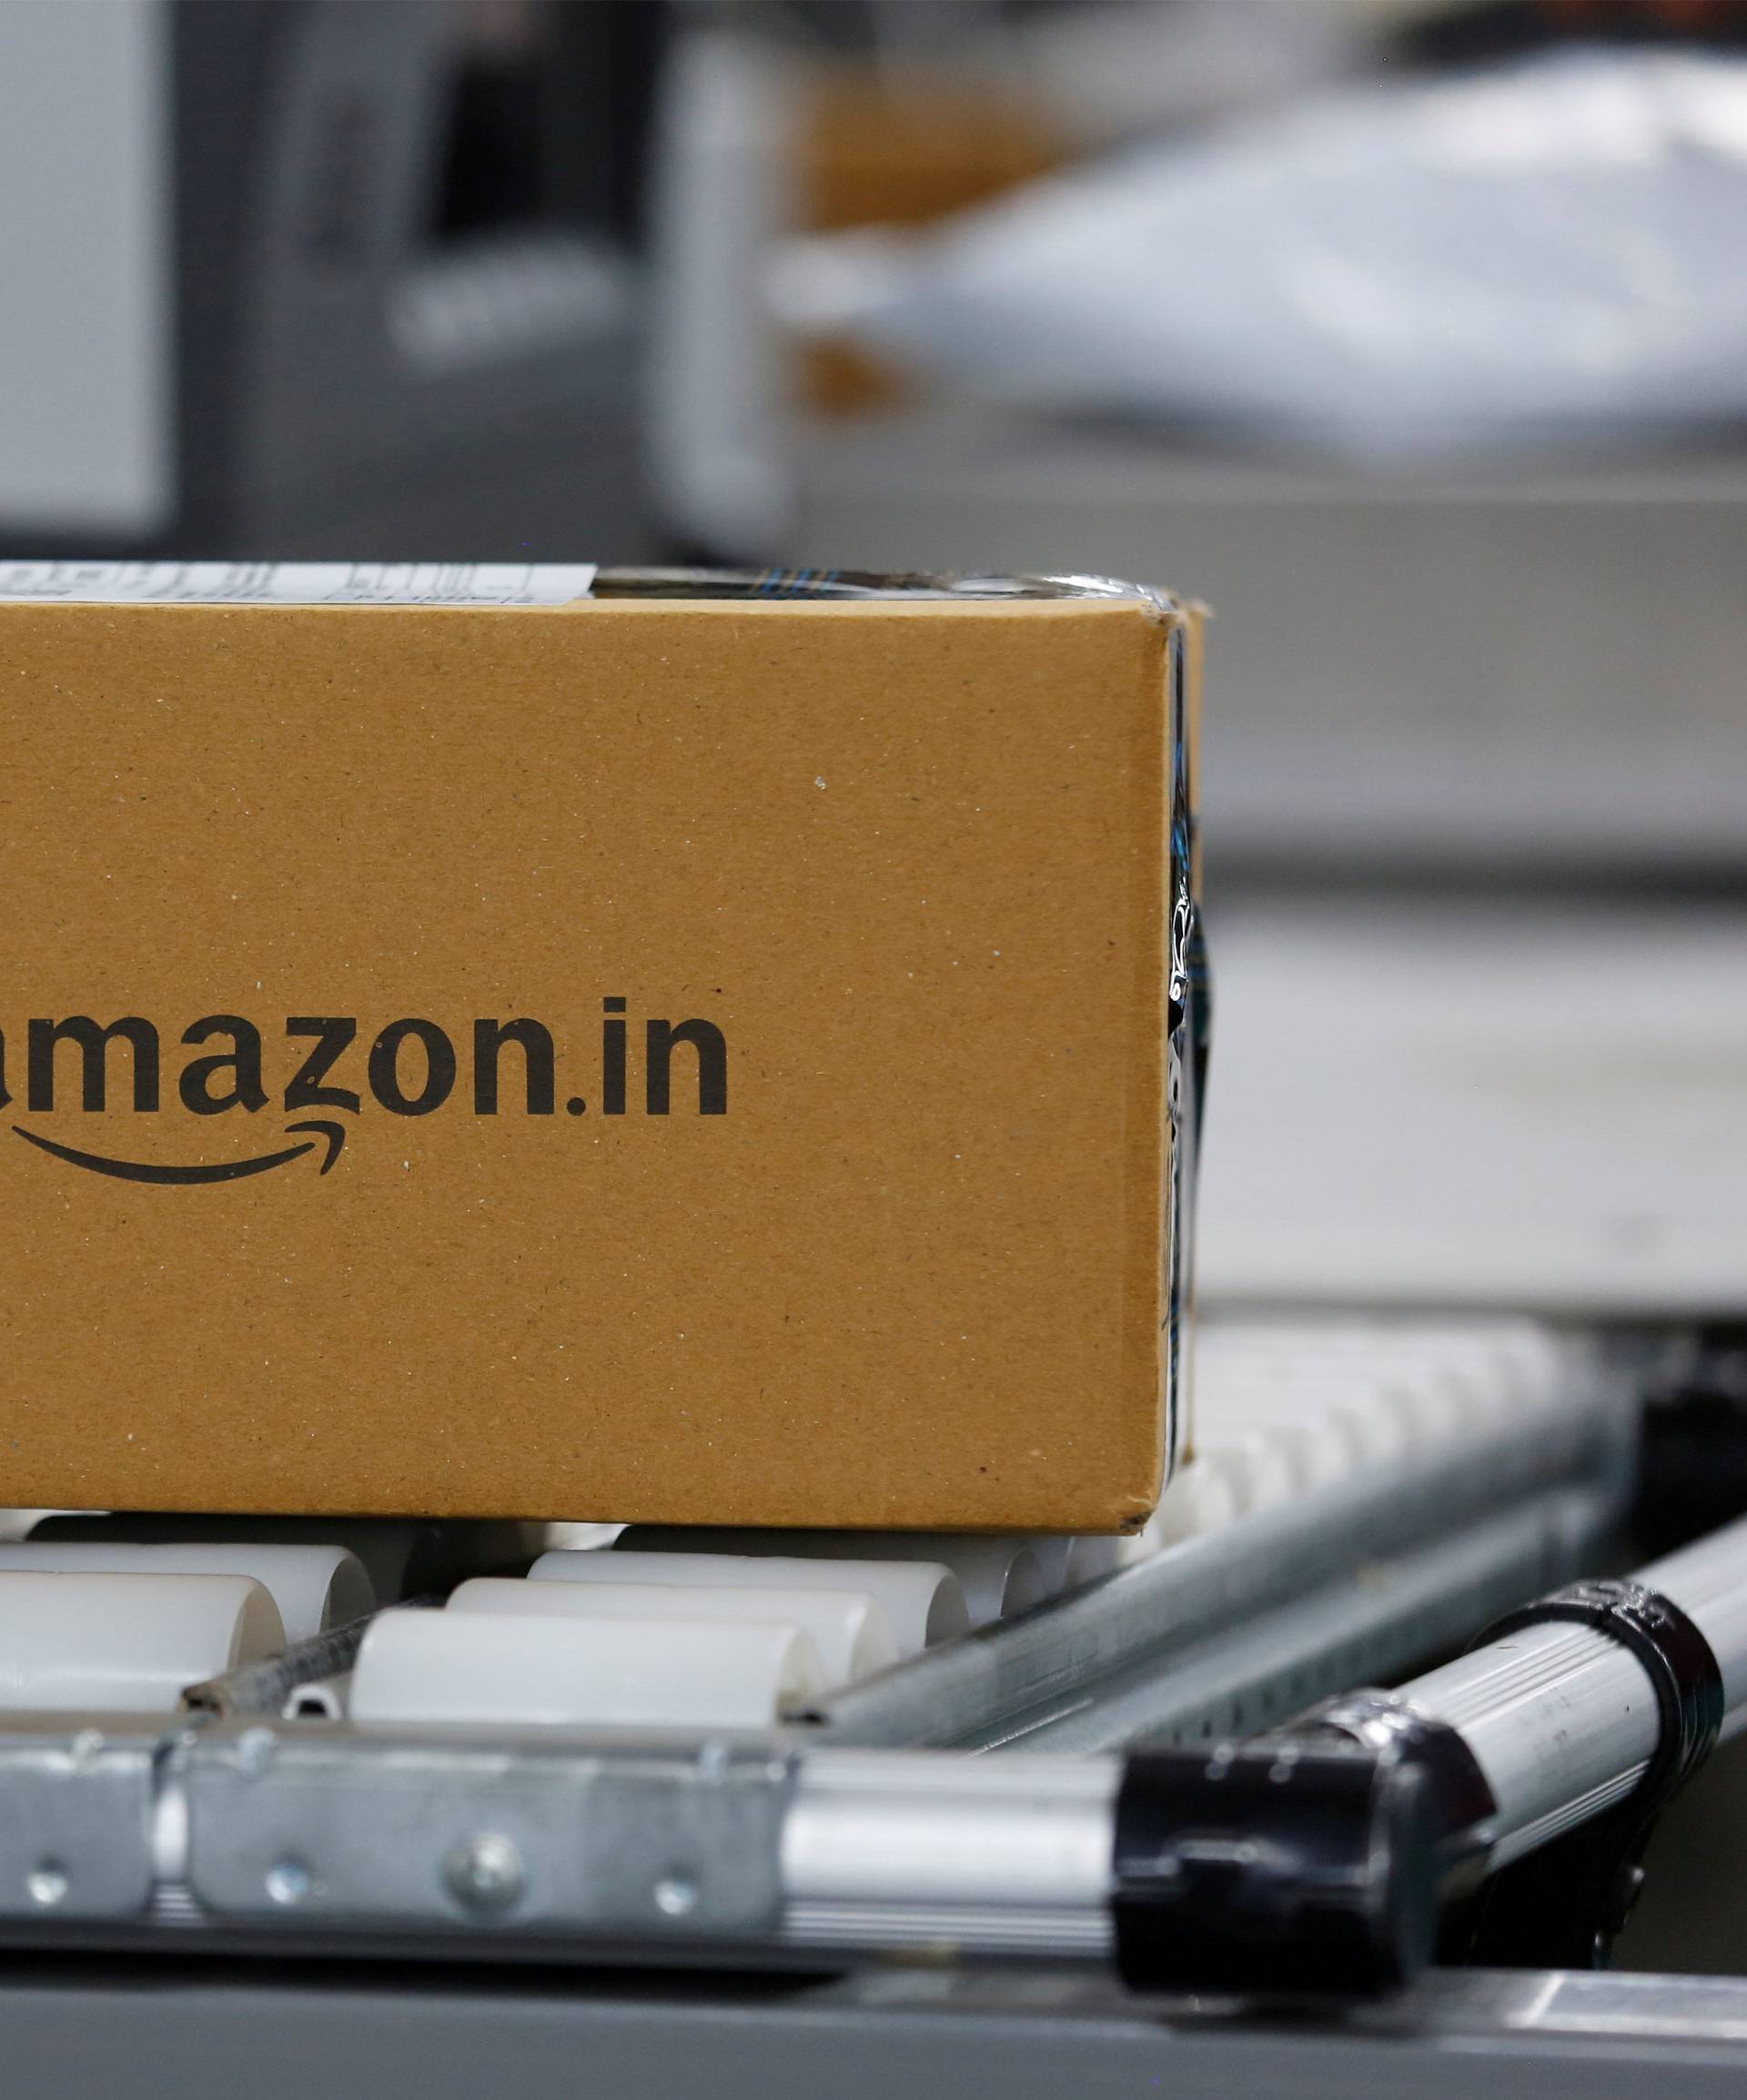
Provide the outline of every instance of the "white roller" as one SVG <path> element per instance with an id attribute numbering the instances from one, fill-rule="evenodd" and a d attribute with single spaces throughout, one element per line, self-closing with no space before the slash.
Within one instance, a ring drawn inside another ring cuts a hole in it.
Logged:
<path id="1" fill-rule="evenodd" d="M 1071 1590 L 1111 1572 L 1126 1564 L 1133 1556 L 1134 1538 L 1116 1535 L 1079 1535 L 1071 1540 L 1064 1585 Z"/>
<path id="2" fill-rule="evenodd" d="M 1229 1487 L 1237 1515 L 1244 1516 L 1293 1499 L 1298 1490 L 1293 1465 L 1286 1449 L 1264 1433 L 1218 1430 L 1210 1432 L 1206 1428 L 1197 1436 L 1196 1460 L 1203 1469 L 1224 1479 Z"/>
<path id="3" fill-rule="evenodd" d="M 893 1665 L 900 1659 L 891 1619 L 874 1597 L 864 1590 L 787 1588 L 710 1588 L 634 1581 L 571 1582 L 480 1578 L 465 1581 L 451 1594 L 447 1610 L 459 1612 L 670 1622 L 688 1620 L 785 1626 L 803 1631 L 814 1641 L 827 1681 L 833 1686 L 850 1683 Z"/>
<path id="4" fill-rule="evenodd" d="M 1347 1412 L 1381 1422 L 1390 1454 L 1400 1451 L 1410 1431 L 1417 1438 L 1428 1410 L 1423 1401 L 1416 1407 L 1401 1398 L 1401 1388 L 1414 1391 L 1414 1380 L 1396 1373 L 1387 1362 L 1368 1367 L 1323 1359 L 1289 1362 L 1267 1356 L 1210 1355 L 1197 1373 L 1197 1398 L 1200 1404 L 1217 1408 L 1227 1405 L 1266 1405 L 1270 1399 L 1308 1415 Z"/>
<path id="5" fill-rule="evenodd" d="M 649 1621 L 422 1610 L 389 1610 L 374 1620 L 360 1647 L 352 1675 L 349 1711 L 356 1723 L 490 1723 L 766 1728 L 825 1690 L 823 1669 L 811 1639 L 793 1627 L 702 1620 Z"/>
<path id="6" fill-rule="evenodd" d="M 953 1571 L 938 1562 L 860 1560 L 830 1560 L 717 1552 L 646 1551 L 616 1549 L 611 1552 L 551 1550 L 536 1561 L 529 1573 L 532 1580 L 656 1583 L 691 1589 L 850 1590 L 873 1595 L 883 1608 L 894 1632 L 900 1655 L 906 1659 L 935 1642 L 967 1631 L 970 1621 L 962 1587 Z"/>
<path id="7" fill-rule="evenodd" d="M 1433 1419 L 1460 1431 L 1519 1406 L 1554 1403 L 1573 1380 L 1574 1345 L 1531 1322 L 1509 1320 L 1397 1321 L 1350 1317 L 1311 1321 L 1267 1320 L 1237 1326 L 1210 1322 L 1197 1351 L 1197 1370 L 1217 1374 L 1238 1367 L 1270 1370 L 1294 1383 L 1333 1374 L 1361 1388 L 1406 1390 Z"/>
<path id="8" fill-rule="evenodd" d="M 1052 1595 L 1078 1587 L 1125 1564 L 1125 1550 L 1132 1540 L 1115 1534 L 1032 1534 L 1025 1542 L 1038 1564 L 1048 1594 Z"/>
<path id="9" fill-rule="evenodd" d="M 622 1523 L 598 1521 L 554 1521 L 539 1528 L 542 1533 L 541 1544 L 545 1550 L 600 1550 L 610 1548 L 626 1528 Z"/>
<path id="10" fill-rule="evenodd" d="M 283 1625 L 271 1594 L 261 1583 L 239 1575 L 97 1572 L 26 1572 L 0 1570 L 0 1709 L 172 1711 L 185 1688 L 273 1652 L 284 1643 Z"/>
<path id="11" fill-rule="evenodd" d="M 1181 1466 L 1127 1558 L 1131 1560 L 1223 1528 L 1237 1519 L 1239 1509 L 1233 1484 L 1225 1472 L 1197 1457 Z"/>
<path id="12" fill-rule="evenodd" d="M 1396 1423 L 1398 1434 L 1405 1442 L 1422 1443 L 1471 1435 L 1496 1419 L 1500 1396 L 1478 1392 L 1449 1365 L 1417 1365 L 1409 1361 L 1371 1360 L 1356 1352 L 1348 1363 L 1337 1355 L 1309 1358 L 1286 1376 L 1286 1389 L 1314 1402 L 1326 1394 L 1341 1396 L 1334 1404 L 1374 1410 Z M 1251 1368 L 1252 1375 L 1266 1376 L 1259 1365 Z"/>
<path id="13" fill-rule="evenodd" d="M 45 1519 L 63 1513 L 55 1509 L 6 1508 L 0 1509 L 0 1540 L 21 1541 L 28 1538 L 35 1526 Z"/>
<path id="14" fill-rule="evenodd" d="M 1229 1437 L 1255 1438 L 1275 1448 L 1288 1469 L 1292 1492 L 1310 1491 L 1343 1478 L 1357 1463 L 1352 1438 L 1337 1419 L 1279 1406 L 1238 1407 L 1237 1393 L 1226 1392 L 1216 1397 L 1217 1414 Z"/>
<path id="15" fill-rule="evenodd" d="M 1026 1538 L 1011 1535 L 911 1531 L 696 1529 L 652 1526 L 630 1528 L 622 1537 L 625 1549 L 639 1550 L 727 1553 L 757 1557 L 778 1556 L 816 1560 L 863 1560 L 929 1561 L 944 1564 L 958 1576 L 973 1625 L 985 1623 L 1031 1608 L 1050 1593 L 1037 1558 Z"/>
<path id="16" fill-rule="evenodd" d="M 365 1617 L 376 1609 L 377 1600 L 367 1572 L 353 1552 L 336 1545 L 304 1544 L 135 1543 L 102 1540 L 56 1540 L 0 1544 L 0 1570 L 244 1576 L 258 1581 L 273 1595 L 288 1641 L 301 1641 L 327 1628 Z"/>
<path id="17" fill-rule="evenodd" d="M 1025 1542 L 1036 1562 L 1046 1594 L 1053 1595 L 1062 1590 L 1068 1583 L 1070 1560 L 1075 1541 L 1074 1534 L 1031 1534 Z"/>
<path id="18" fill-rule="evenodd" d="M 1359 1380 L 1277 1378 L 1247 1369 L 1211 1376 L 1200 1389 L 1198 1399 L 1210 1420 L 1237 1429 L 1266 1429 L 1313 1445 L 1303 1456 L 1309 1469 L 1308 1486 L 1339 1477 L 1358 1464 L 1396 1460 L 1423 1439 L 1412 1411 Z"/>

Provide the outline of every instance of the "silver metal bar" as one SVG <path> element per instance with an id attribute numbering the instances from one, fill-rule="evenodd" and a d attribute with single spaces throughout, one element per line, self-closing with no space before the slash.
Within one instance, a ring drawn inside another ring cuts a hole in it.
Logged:
<path id="1" fill-rule="evenodd" d="M 1356 1682 L 1386 1679 L 1426 1655 L 1460 1641 L 1478 1625 L 1574 1576 L 1618 1519 L 1617 1499 L 1609 1491 L 1567 1489 L 1542 1495 L 1419 1548 L 1352 1560 L 1338 1568 L 1331 1580 L 1268 1610 L 1177 1644 L 1166 1657 L 1147 1656 L 1084 1692 L 1058 1699 L 973 1739 L 978 1748 L 1060 1752 L 1109 1750 L 1141 1741 L 1177 1742 L 1255 1733 Z"/>
<path id="2" fill-rule="evenodd" d="M 891 1946 L 951 1943 L 991 1953 L 1054 1946 L 1095 1957 L 1109 1949 L 1113 1804 L 1121 1768 L 1114 1759 L 1034 1759 L 1005 1764 L 944 1759 L 934 1752 L 823 1752 L 803 1763 L 782 1836 L 783 1938 L 798 1944 Z"/>
<path id="3" fill-rule="evenodd" d="M 1657 1748 L 1661 1731 L 1655 1688 L 1644 1665 L 1629 1649 L 1604 1632 L 1580 1624 L 1552 1622 L 1521 1628 L 1400 1688 L 1398 1697 L 1416 1712 L 1456 1729 L 1475 1757 L 1498 1805 L 1483 1833 L 1491 1866 L 1503 1866 L 1575 1824 L 1597 1815 L 1632 1792 Z M 1747 1727 L 1747 1519 L 1639 1571 L 1633 1580 L 1670 1599 L 1693 1621 L 1712 1649 L 1723 1682 L 1725 1736 Z"/>
<path id="4" fill-rule="evenodd" d="M 1163 1672 L 1203 1641 L 1235 1633 L 1308 1596 L 1362 1585 L 1372 1565 L 1419 1550 L 1561 1488 L 1583 1489 L 1615 1510 L 1624 1508 L 1634 1448 L 1635 1419 L 1627 1406 L 1593 1402 L 1579 1407 L 1533 1408 L 1490 1425 L 1462 1444 L 1432 1443 L 1399 1462 L 1362 1467 L 1341 1480 L 1174 1547 L 997 1627 L 980 1631 L 830 1698 L 819 1715 L 824 1739 L 835 1744 L 959 1747 L 1022 1740 L 1028 1722 L 1080 1707 L 1140 1671 Z M 1325 1656 L 1334 1624 L 1327 1620 L 1303 1624 L 1299 1666 Z M 1397 1667 L 1446 1636 L 1439 1630 L 1419 1648 L 1397 1654 Z M 1546 1579 L 1530 1574 L 1517 1600 L 1534 1594 Z M 1283 1647 L 1274 1665 L 1288 1676 L 1294 1661 Z"/>
<path id="5" fill-rule="evenodd" d="M 372 1732 L 316 1724 L 208 1720 L 157 1735 L 74 1730 L 45 1715 L 0 1743 L 0 1779 L 32 1814 L 0 1849 L 0 1924 L 80 1930 L 174 1928 L 180 1947 L 213 1933 L 306 1943 L 336 1933 L 402 1945 L 480 1935 L 481 1950 L 563 1943 L 776 1953 L 782 1946 L 954 1946 L 970 1953 L 1057 1952 L 1099 1959 L 1110 1947 L 1111 1829 L 1119 1760 L 1036 1759 L 1007 1764 L 912 1752 L 778 1753 L 759 1739 L 590 1738 L 537 1731 Z"/>
<path id="6" fill-rule="evenodd" d="M 1641 1570 L 1636 1580 L 1675 1600 L 1704 1634 L 1717 1658 L 1722 1678 L 1725 1709 L 1721 1738 L 1726 1740 L 1747 1727 L 1747 1519 L 1743 1519 Z"/>

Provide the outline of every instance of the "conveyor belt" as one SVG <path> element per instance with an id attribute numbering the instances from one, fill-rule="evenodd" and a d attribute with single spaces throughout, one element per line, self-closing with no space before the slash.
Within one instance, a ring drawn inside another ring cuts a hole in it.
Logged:
<path id="1" fill-rule="evenodd" d="M 0 1557 L 1 1728 L 0 1920 L 8 1933 L 138 1937 L 166 1928 L 298 1935 L 377 1920 L 390 1948 L 428 1929 L 550 1949 L 655 1905 L 655 1929 L 723 1929 L 761 1913 L 754 1788 L 742 1868 L 714 1858 L 707 1892 L 661 1862 L 681 1853 L 689 1791 L 803 1748 L 1072 1750 L 1252 1731 L 1362 1680 L 1398 1672 L 1580 1569 L 1621 1507 L 1634 1423 L 1622 1380 L 1598 1340 L 1527 1321 L 1349 1318 L 1216 1319 L 1202 1328 L 1197 1359 L 1197 1448 L 1144 1533 L 1130 1540 L 863 1534 L 586 1533 L 599 1543 L 554 1547 L 503 1526 L 449 1544 L 346 1525 L 295 1542 L 273 1523 L 54 1519 Z M 791 1944 L 834 1944 L 857 1921 L 830 1904 Z M 1018 1952 L 1032 1933 L 1022 1894 L 989 1945 Z M 1015 1764 L 1015 1800 L 1047 1782 L 1053 1759 Z M 369 1560 L 383 1610 L 356 1613 Z M 638 1743 L 659 1745 L 660 1782 L 638 1766 Z M 931 1842 L 899 1849 L 923 1882 Z M 991 1854 L 1020 1863 L 1026 1847 L 1005 1840 Z"/>

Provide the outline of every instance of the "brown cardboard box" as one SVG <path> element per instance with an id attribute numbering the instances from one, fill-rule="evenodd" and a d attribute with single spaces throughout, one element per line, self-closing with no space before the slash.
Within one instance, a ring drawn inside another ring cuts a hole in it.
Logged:
<path id="1" fill-rule="evenodd" d="M 5 760 L 0 876 L 7 923 L 0 987 L 0 1500 L 12 1505 L 590 1518 L 742 1524 L 1108 1530 L 1134 1525 L 1155 1503 L 1173 1440 L 1172 1312 L 1171 943 L 1188 889 L 1180 724 L 1188 626 L 1169 601 L 1097 587 L 764 585 L 640 577 L 515 581 L 487 571 L 86 570 L 0 564 Z"/>

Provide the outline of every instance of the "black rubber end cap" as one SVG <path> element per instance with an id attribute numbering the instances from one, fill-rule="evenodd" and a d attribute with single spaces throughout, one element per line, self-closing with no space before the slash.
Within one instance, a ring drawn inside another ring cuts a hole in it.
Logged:
<path id="1" fill-rule="evenodd" d="M 1134 1753 L 1127 1762 L 1116 1807 L 1114 1913 L 1120 1974 L 1134 1988 L 1262 1993 L 1378 1994 L 1409 1982 L 1429 1960 L 1439 1916 L 1439 1828 L 1425 1777 L 1412 1764 L 1353 1745 L 1264 1742 L 1210 1749 Z"/>

